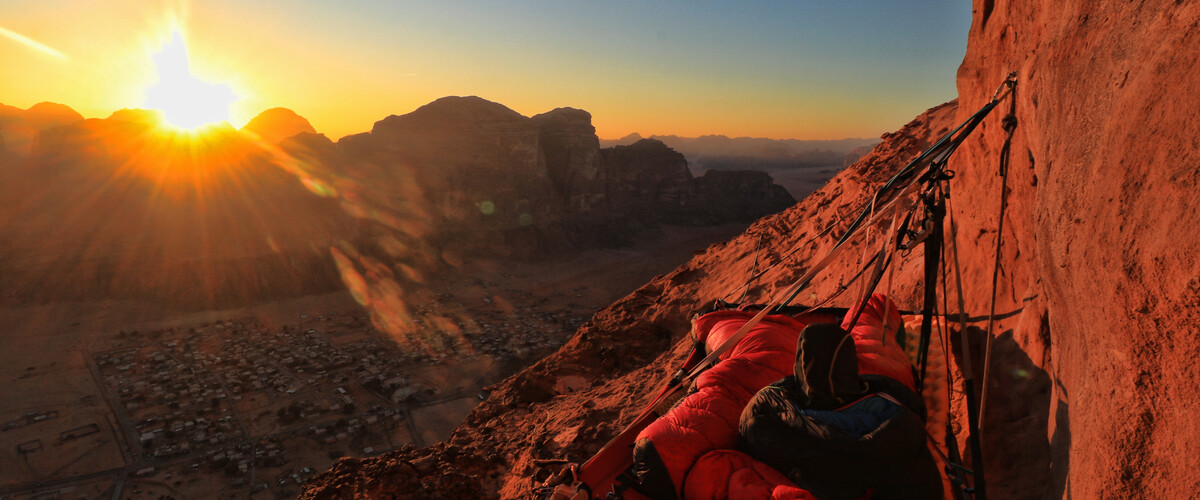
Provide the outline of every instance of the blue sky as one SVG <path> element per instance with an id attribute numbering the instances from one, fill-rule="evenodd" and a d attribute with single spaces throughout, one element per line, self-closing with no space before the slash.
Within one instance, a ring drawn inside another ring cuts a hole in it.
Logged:
<path id="1" fill-rule="evenodd" d="M 401 114 L 443 95 L 479 95 L 529 115 L 566 105 L 589 110 L 602 137 L 619 137 L 628 133 L 698 135 L 705 133 L 782 138 L 871 137 L 895 129 L 925 109 L 955 97 L 955 73 L 965 51 L 971 3 L 942 1 L 846 2 L 778 1 L 756 2 L 513 1 L 435 2 L 387 1 L 157 1 L 9 0 L 0 6 L 0 26 L 71 56 L 63 62 L 0 36 L 0 56 L 15 63 L 0 70 L 0 102 L 24 107 L 43 100 L 63 102 L 91 116 L 134 105 L 154 74 L 150 54 L 170 36 L 171 22 L 181 27 L 198 74 L 216 83 L 228 83 L 240 92 L 230 121 L 242 123 L 264 108 L 282 106 L 296 110 L 333 137 L 365 130 L 387 114 Z M 90 75 L 78 82 L 67 81 L 78 73 Z"/>

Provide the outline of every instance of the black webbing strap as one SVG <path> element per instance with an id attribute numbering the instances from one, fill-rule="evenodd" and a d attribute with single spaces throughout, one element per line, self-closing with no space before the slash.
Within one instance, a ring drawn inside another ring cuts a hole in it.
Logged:
<path id="1" fill-rule="evenodd" d="M 941 251 L 944 239 L 943 221 L 945 214 L 945 200 L 939 197 L 936 201 L 930 204 L 931 218 L 933 223 L 931 235 L 924 241 L 924 292 L 921 329 L 918 350 L 918 361 L 920 373 L 917 382 L 917 391 L 919 395 L 923 388 L 927 370 L 928 358 L 928 350 L 930 345 L 934 315 L 937 299 L 937 288 Z"/>

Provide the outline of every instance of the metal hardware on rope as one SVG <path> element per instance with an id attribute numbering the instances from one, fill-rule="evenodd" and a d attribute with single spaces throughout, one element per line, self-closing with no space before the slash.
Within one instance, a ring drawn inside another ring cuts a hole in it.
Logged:
<path id="1" fill-rule="evenodd" d="M 997 102 L 1005 98 L 1010 93 L 1015 90 L 1015 87 L 1017 83 L 1018 71 L 1012 71 L 1007 75 L 1005 79 L 998 87 L 992 96 L 990 101 Z M 1006 92 L 1002 96 L 1001 92 Z"/>

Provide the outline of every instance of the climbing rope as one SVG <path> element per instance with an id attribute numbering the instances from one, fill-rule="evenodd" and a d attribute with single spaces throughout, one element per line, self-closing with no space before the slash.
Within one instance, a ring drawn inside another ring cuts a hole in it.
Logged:
<path id="1" fill-rule="evenodd" d="M 983 500 L 986 494 L 984 488 L 985 481 L 982 463 L 982 456 L 981 437 L 979 431 L 979 418 L 976 410 L 978 406 L 975 399 L 974 372 L 971 355 L 970 341 L 967 329 L 967 317 L 962 282 L 962 276 L 959 258 L 957 240 L 957 227 L 954 222 L 952 210 L 950 220 L 952 236 L 951 253 L 954 265 L 954 271 L 959 312 L 958 316 L 961 354 L 961 366 L 963 393 L 966 400 L 968 419 L 968 445 L 972 454 L 973 470 L 969 472 L 973 480 L 973 487 L 971 492 L 976 494 L 975 498 Z"/>
<path id="2" fill-rule="evenodd" d="M 941 174 L 949 157 L 974 130 L 999 102 L 1007 97 L 1011 91 L 1010 87 L 1015 84 L 1015 72 L 999 86 L 994 96 L 969 118 L 947 133 L 933 145 L 911 161 L 884 184 L 876 193 L 871 203 L 872 208 L 876 199 L 886 199 L 890 203 L 915 182 L 925 184 Z M 869 208 L 862 211 L 850 225 L 831 251 L 835 251 L 855 235 L 871 212 Z M 804 287 L 800 287 L 782 302 L 784 306 L 788 305 Z"/>
<path id="3" fill-rule="evenodd" d="M 947 453 L 945 472 L 955 489 L 956 497 L 960 500 L 966 500 L 968 493 L 965 489 L 967 484 L 963 474 L 971 475 L 972 471 L 963 467 L 961 455 L 953 427 L 951 407 L 954 396 L 954 379 L 950 366 L 950 329 L 948 322 L 949 307 L 948 303 L 949 289 L 947 283 L 948 268 L 947 245 L 943 244 L 941 248 L 941 259 L 940 271 L 942 298 L 939 311 L 938 331 L 946 379 L 947 417 L 944 430 Z M 950 237 L 950 245 L 956 245 L 956 228 L 953 218 L 953 210 L 950 193 L 950 184 L 945 182 L 945 191 Z M 960 310 L 960 318 L 964 315 Z"/>
<path id="4" fill-rule="evenodd" d="M 735 345 L 769 313 L 774 312 L 778 313 L 781 307 L 786 305 L 823 270 L 847 247 L 845 243 L 852 240 L 855 234 L 862 234 L 851 230 L 840 239 L 838 244 L 820 261 L 779 295 L 749 321 L 710 353 L 694 368 L 681 376 L 678 372 L 671 382 L 689 382 L 717 361 L 719 356 Z M 885 203 L 883 208 L 867 224 L 873 224 L 881 217 L 889 214 L 888 210 L 892 209 L 900 200 L 904 199 L 918 187 L 918 183 L 909 183 L 904 189 Z"/>
<path id="5" fill-rule="evenodd" d="M 995 240 L 995 252 L 991 286 L 991 293 L 987 327 L 986 344 L 984 356 L 983 379 L 979 414 L 981 421 L 986 409 L 989 370 L 992 357 L 992 348 L 994 337 L 995 316 L 999 274 L 1001 265 L 1004 225 L 1007 203 L 1007 190 L 1011 144 L 1017 124 L 1016 111 L 1016 98 L 1010 100 L 1010 111 L 1002 120 L 1002 127 L 1005 132 L 1005 140 L 1000 152 L 998 175 L 1001 177 L 1001 183 L 997 229 Z"/>
<path id="6" fill-rule="evenodd" d="M 980 407 L 976 401 L 973 368 L 968 330 L 966 325 L 965 300 L 962 289 L 962 279 L 957 250 L 957 244 L 954 244 L 952 253 L 954 258 L 957 293 L 958 292 L 960 331 L 959 330 L 962 367 L 962 378 L 963 390 L 966 401 L 968 421 L 968 444 L 972 454 L 973 472 L 973 488 L 976 499 L 981 500 L 985 499 L 983 464 L 978 408 Z"/>
<path id="7" fill-rule="evenodd" d="M 756 273 L 759 262 L 759 258 L 763 240 L 765 236 L 765 232 L 759 232 L 755 249 L 755 254 L 750 273 L 751 277 L 747 282 L 746 286 L 743 287 L 744 289 L 743 293 L 736 302 L 741 302 L 746 298 L 757 279 Z"/>
<path id="8" fill-rule="evenodd" d="M 830 224 L 818 234 L 799 244 L 779 258 L 777 262 L 750 276 L 743 285 L 736 288 L 727 293 L 721 300 L 725 303 L 735 293 L 749 286 L 760 278 L 785 262 L 793 255 L 813 242 L 831 232 L 841 221 L 840 217 L 839 219 Z"/>

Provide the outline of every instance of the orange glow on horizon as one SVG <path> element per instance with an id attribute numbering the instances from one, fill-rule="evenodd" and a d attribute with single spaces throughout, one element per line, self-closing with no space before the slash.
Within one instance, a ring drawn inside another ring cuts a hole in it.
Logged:
<path id="1" fill-rule="evenodd" d="M 156 192 L 171 198 L 191 198 L 215 190 L 227 190 L 232 186 L 244 185 L 250 172 L 243 172 L 247 160 L 258 151 L 227 124 L 205 124 L 192 129 L 181 129 L 174 126 L 165 126 L 161 123 L 154 123 L 142 134 L 129 138 L 127 144 L 115 143 L 128 148 L 123 154 L 124 160 L 118 175 L 131 174 L 150 180 Z"/>

